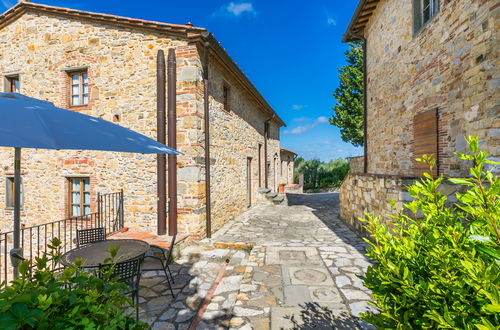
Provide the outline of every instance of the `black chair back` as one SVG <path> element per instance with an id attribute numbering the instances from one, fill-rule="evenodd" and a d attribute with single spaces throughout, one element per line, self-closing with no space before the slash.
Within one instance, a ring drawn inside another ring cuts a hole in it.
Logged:
<path id="1" fill-rule="evenodd" d="M 140 274 L 141 264 L 143 259 L 143 255 L 141 257 L 117 263 L 113 265 L 99 265 L 99 273 L 102 278 L 103 275 L 101 269 L 109 267 L 113 267 L 113 271 L 111 277 L 113 278 L 118 277 L 118 281 L 130 284 L 134 283 L 134 285 L 137 284 L 137 287 L 140 278 Z"/>
<path id="2" fill-rule="evenodd" d="M 103 269 L 107 269 L 110 267 L 114 267 L 110 278 L 114 278 L 118 277 L 119 282 L 125 283 L 129 286 L 131 295 L 134 302 L 136 310 L 136 319 L 139 320 L 139 285 L 141 274 L 141 265 L 145 255 L 141 255 L 141 256 L 134 259 L 129 260 L 117 263 L 113 265 L 99 265 L 99 270 L 98 274 L 100 278 L 104 277 Z"/>
<path id="3" fill-rule="evenodd" d="M 77 247 L 78 247 L 92 243 L 106 240 L 106 231 L 104 227 L 100 227 L 96 228 L 92 228 L 88 229 L 77 230 Z"/>

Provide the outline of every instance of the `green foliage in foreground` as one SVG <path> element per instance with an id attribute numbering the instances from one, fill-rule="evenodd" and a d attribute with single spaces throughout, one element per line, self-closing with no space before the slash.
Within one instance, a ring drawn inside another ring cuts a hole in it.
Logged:
<path id="1" fill-rule="evenodd" d="M 297 178 L 299 174 L 304 174 L 304 189 L 332 188 L 339 187 L 343 181 L 349 170 L 349 162 L 345 159 L 336 159 L 326 163 L 315 159 L 306 161 L 300 157 L 294 161 L 295 175 Z"/>
<path id="2" fill-rule="evenodd" d="M 363 278 L 365 286 L 371 290 L 375 304 L 382 312 L 378 314 L 363 314 L 364 319 L 382 329 L 500 329 L 500 233 L 499 228 L 500 214 L 500 180 L 485 168 L 485 164 L 499 165 L 487 159 L 487 154 L 478 151 L 478 138 L 472 137 L 468 139 L 471 155 L 458 154 L 457 156 L 474 164 L 470 171 L 470 178 L 448 180 L 464 187 L 464 193 L 457 193 L 458 201 L 453 207 L 445 207 L 446 197 L 438 192 L 438 187 L 443 181 L 443 177 L 433 178 L 429 174 L 408 188 L 414 200 L 404 205 L 404 211 L 392 217 L 390 224 L 384 223 L 381 218 L 367 217 L 365 227 L 370 233 L 373 239 L 368 255 L 374 262 Z M 434 166 L 434 159 L 423 157 L 430 167 Z"/>
<path id="3" fill-rule="evenodd" d="M 134 317 L 124 314 L 125 309 L 132 305 L 132 300 L 122 293 L 128 291 L 128 285 L 121 283 L 117 283 L 111 276 L 112 268 L 108 269 L 102 279 L 81 271 L 78 267 L 83 260 L 79 261 L 74 267 L 68 267 L 58 272 L 51 270 L 50 263 L 57 264 L 60 258 L 61 242 L 56 237 L 48 247 L 52 250 L 42 257 L 35 260 L 34 265 L 28 260 L 22 262 L 19 266 L 20 278 L 12 281 L 10 287 L 3 283 L 0 293 L 0 328 L 5 330 L 14 329 L 146 329 L 148 324 L 136 321 Z M 111 255 L 116 255 L 117 247 L 110 250 Z"/>

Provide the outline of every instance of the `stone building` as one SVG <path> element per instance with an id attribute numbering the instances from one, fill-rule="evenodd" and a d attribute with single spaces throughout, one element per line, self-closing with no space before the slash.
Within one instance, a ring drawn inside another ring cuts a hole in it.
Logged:
<path id="1" fill-rule="evenodd" d="M 208 49 L 211 194 L 212 230 L 242 212 L 255 201 L 259 187 L 264 187 L 269 178 L 275 177 L 278 168 L 264 165 L 280 153 L 279 129 L 284 123 L 217 41 L 205 29 L 187 25 L 169 24 L 48 6 L 29 2 L 20 2 L 0 16 L 0 90 L 10 92 L 17 92 L 53 102 L 57 106 L 108 120 L 156 139 L 156 55 L 158 50 L 175 49 L 177 76 L 177 149 L 184 154 L 178 157 L 178 228 L 180 232 L 203 236 L 205 232 L 206 206 L 205 130 L 203 69 L 204 51 Z M 24 150 L 22 155 L 22 222 L 28 226 L 96 211 L 96 194 L 123 190 L 125 198 L 125 226 L 155 233 L 157 212 L 156 155 L 84 151 Z M 12 206 L 13 151 L 9 148 L 0 148 L 0 219 L 4 230 L 10 230 Z"/>
<path id="2" fill-rule="evenodd" d="M 479 136 L 481 149 L 496 158 L 500 157 L 499 58 L 499 28 L 500 4 L 495 0 L 361 0 L 344 37 L 345 43 L 362 39 L 366 48 L 366 142 L 365 159 L 352 159 L 353 169 L 341 188 L 341 216 L 357 226 L 356 218 L 364 216 L 364 212 L 383 214 L 392 212 L 388 200 L 396 200 L 398 208 L 408 197 L 403 185 L 410 183 L 424 172 L 424 167 L 413 160 L 423 154 L 433 154 L 437 160 L 437 166 L 433 174 L 447 177 L 467 175 L 468 164 L 454 156 L 455 152 L 467 152 L 467 147 L 464 138 L 470 135 Z M 443 192 L 453 197 L 454 187 L 444 185 Z"/>

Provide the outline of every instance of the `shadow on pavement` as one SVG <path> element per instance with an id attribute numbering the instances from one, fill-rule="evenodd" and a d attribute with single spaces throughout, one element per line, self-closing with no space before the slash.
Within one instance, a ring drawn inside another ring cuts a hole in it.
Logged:
<path id="1" fill-rule="evenodd" d="M 367 244 L 364 242 L 362 237 L 347 224 L 340 219 L 339 208 L 339 193 L 326 193 L 304 194 L 291 194 L 287 193 L 288 206 L 305 206 L 310 208 L 315 216 L 319 219 L 333 232 L 337 234 L 342 241 L 355 247 L 360 252 L 364 254 L 366 251 Z"/>
<path id="2" fill-rule="evenodd" d="M 321 329 L 358 329 L 357 323 L 360 319 L 345 312 L 339 313 L 335 313 L 327 307 L 319 305 L 318 303 L 307 303 L 299 305 L 300 311 L 298 315 L 284 316 L 292 325 L 286 328 L 280 328 L 283 330 L 298 330 Z"/>

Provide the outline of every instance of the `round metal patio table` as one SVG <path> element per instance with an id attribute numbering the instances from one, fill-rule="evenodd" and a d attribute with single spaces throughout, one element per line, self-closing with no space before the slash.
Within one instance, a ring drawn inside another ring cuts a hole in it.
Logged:
<path id="1" fill-rule="evenodd" d="M 78 258 L 86 259 L 85 260 L 82 268 L 96 268 L 100 265 L 105 264 L 104 260 L 111 257 L 108 251 L 109 246 L 121 246 L 115 258 L 115 262 L 121 262 L 131 260 L 145 254 L 149 249 L 150 247 L 148 243 L 140 240 L 128 239 L 111 239 L 92 243 L 66 252 L 61 258 L 61 263 L 65 266 L 73 265 Z"/>

